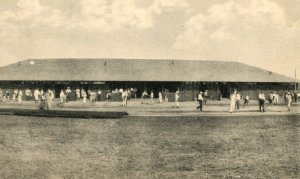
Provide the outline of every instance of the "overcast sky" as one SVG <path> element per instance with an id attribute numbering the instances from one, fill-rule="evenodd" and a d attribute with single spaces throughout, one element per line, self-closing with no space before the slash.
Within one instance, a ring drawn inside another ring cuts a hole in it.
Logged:
<path id="1" fill-rule="evenodd" d="M 30 58 L 146 58 L 169 59 L 181 59 L 237 61 L 266 69 L 293 77 L 295 68 L 298 69 L 298 79 L 300 75 L 300 0 L 184 0 L 0 0 L 0 66 Z"/>

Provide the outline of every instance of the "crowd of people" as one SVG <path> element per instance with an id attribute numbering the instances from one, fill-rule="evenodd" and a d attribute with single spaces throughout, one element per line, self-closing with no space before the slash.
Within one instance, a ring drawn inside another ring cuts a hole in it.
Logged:
<path id="1" fill-rule="evenodd" d="M 279 94 L 278 94 L 275 92 L 270 92 L 268 100 L 266 97 L 263 91 L 259 91 L 258 98 L 257 97 L 258 101 L 259 111 L 261 112 L 265 112 L 265 104 L 267 100 L 272 106 L 273 104 L 277 105 L 279 101 Z M 235 89 L 231 96 L 230 97 L 230 112 L 232 113 L 235 111 L 240 109 L 240 104 L 241 96 L 239 92 Z M 297 102 L 299 100 L 298 98 L 298 94 L 296 95 L 295 96 L 296 92 L 294 95 L 288 91 L 283 94 L 284 101 L 287 107 L 287 110 L 290 111 L 291 105 L 293 101 Z M 248 95 L 244 95 L 244 102 L 243 107 L 244 107 L 249 104 L 249 97 Z"/>
<path id="2" fill-rule="evenodd" d="M 15 89 L 11 92 L 10 90 L 6 90 L 4 94 L 0 88 L 0 101 L 2 102 L 11 101 L 15 101 L 22 105 L 24 99 L 26 101 L 30 101 L 34 100 L 36 103 L 41 102 L 40 105 L 40 109 L 51 110 L 52 108 L 52 101 L 53 101 L 55 97 L 53 91 L 49 89 L 47 91 L 36 89 L 33 92 L 29 89 L 24 90 Z"/>
<path id="3" fill-rule="evenodd" d="M 111 101 L 113 97 L 117 97 L 121 98 L 122 102 L 122 106 L 128 106 L 128 100 L 133 97 L 136 98 L 136 93 L 137 89 L 130 88 L 125 90 L 121 88 L 113 90 L 107 90 L 103 91 L 100 89 L 92 91 L 93 90 L 86 90 L 77 88 L 73 91 L 69 86 L 65 90 L 61 90 L 59 95 L 61 104 L 66 103 L 72 101 L 77 101 L 82 100 L 82 104 L 86 104 L 88 100 L 93 103 L 94 102 L 106 101 L 109 102 Z M 33 92 L 29 89 L 23 90 L 13 89 L 15 90 L 6 90 L 4 93 L 0 88 L 0 101 L 4 102 L 10 100 L 18 102 L 20 104 L 22 104 L 23 100 L 28 101 L 34 100 L 36 103 L 40 102 L 40 109 L 47 110 L 52 110 L 52 101 L 54 100 L 55 96 L 52 90 L 48 89 L 45 93 L 44 90 L 36 88 Z M 230 112 L 232 113 L 240 109 L 241 103 L 244 107 L 249 105 L 249 95 L 245 94 L 242 95 L 235 89 L 230 96 Z M 268 98 L 265 95 L 261 90 L 257 97 L 259 109 L 260 112 L 265 112 L 265 105 L 266 101 L 275 105 L 279 103 L 279 94 L 275 92 L 270 92 Z M 196 108 L 203 112 L 203 105 L 206 105 L 209 98 L 208 90 L 204 90 L 206 91 L 201 91 L 197 94 L 196 99 L 199 104 Z M 288 91 L 284 93 L 284 101 L 287 107 L 288 111 L 290 111 L 292 101 L 298 101 L 299 99 L 298 93 L 293 94 Z M 145 104 L 147 99 L 150 99 L 150 103 L 155 103 L 155 95 L 153 90 L 151 90 L 149 95 L 146 89 L 141 95 L 141 104 Z M 168 96 L 171 94 L 166 90 L 162 91 L 159 91 L 157 95 L 158 97 L 158 103 L 169 102 Z M 181 94 L 178 88 L 174 94 L 175 107 L 180 108 Z"/>

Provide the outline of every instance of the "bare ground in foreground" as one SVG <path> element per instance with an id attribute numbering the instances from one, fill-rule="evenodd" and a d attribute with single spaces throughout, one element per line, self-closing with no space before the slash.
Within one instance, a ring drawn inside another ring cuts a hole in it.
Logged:
<path id="1" fill-rule="evenodd" d="M 300 176 L 299 161 L 300 155 L 299 115 L 291 115 L 283 116 L 269 115 L 267 116 L 238 116 L 214 117 L 210 116 L 170 117 L 129 117 L 105 120 L 89 119 L 50 118 L 9 116 L 0 116 L 0 178 L 221 178 L 296 178 Z"/>

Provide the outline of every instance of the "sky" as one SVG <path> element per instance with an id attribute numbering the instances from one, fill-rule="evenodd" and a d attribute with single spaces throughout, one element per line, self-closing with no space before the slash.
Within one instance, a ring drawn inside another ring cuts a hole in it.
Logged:
<path id="1" fill-rule="evenodd" d="M 236 61 L 265 69 L 289 76 L 294 77 L 295 69 L 297 69 L 297 78 L 300 79 L 300 0 L 294 0 L 165 0 L 0 0 L 0 66 L 31 58 L 122 58 L 155 59 L 211 60 L 224 61 Z"/>

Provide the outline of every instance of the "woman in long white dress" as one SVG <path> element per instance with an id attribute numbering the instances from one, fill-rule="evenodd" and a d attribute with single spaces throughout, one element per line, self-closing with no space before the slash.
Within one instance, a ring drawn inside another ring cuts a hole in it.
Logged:
<path id="1" fill-rule="evenodd" d="M 234 93 L 230 96 L 230 111 L 231 113 L 234 112 L 236 103 L 237 96 L 237 92 L 235 89 Z"/>

